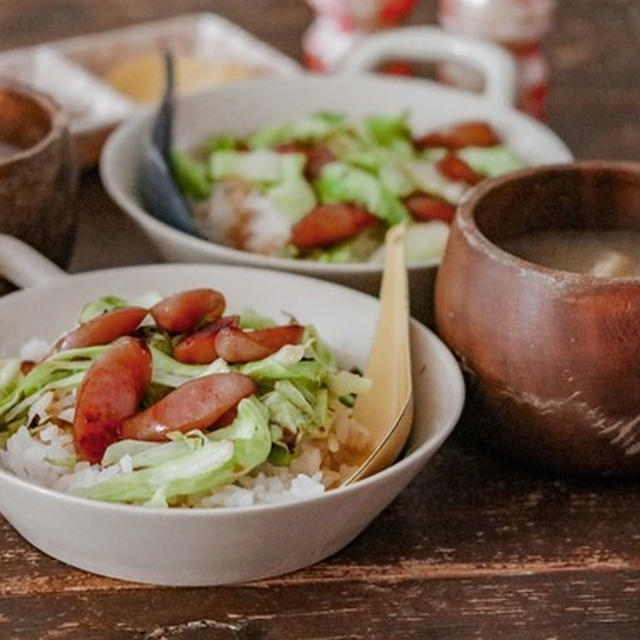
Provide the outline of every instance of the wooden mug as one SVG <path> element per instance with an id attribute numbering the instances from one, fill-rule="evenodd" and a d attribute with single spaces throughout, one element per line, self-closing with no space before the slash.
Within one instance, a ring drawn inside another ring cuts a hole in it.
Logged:
<path id="1" fill-rule="evenodd" d="M 77 174 L 66 113 L 48 96 L 20 85 L 0 83 L 0 231 L 22 239 L 61 266 L 66 266 L 70 258 L 75 236 L 76 216 L 74 208 L 68 205 L 75 189 Z"/>
<path id="2" fill-rule="evenodd" d="M 531 168 L 483 183 L 465 198 L 458 211 L 435 285 L 436 322 L 439 332 L 460 359 L 480 403 L 491 419 L 476 423 L 484 439 L 510 455 L 534 465 L 559 471 L 586 474 L 634 474 L 640 472 L 640 277 L 601 278 L 543 267 L 513 256 L 499 247 L 505 240 L 530 231 L 574 229 L 623 229 L 640 231 L 640 163 L 593 161 L 560 166 Z"/>

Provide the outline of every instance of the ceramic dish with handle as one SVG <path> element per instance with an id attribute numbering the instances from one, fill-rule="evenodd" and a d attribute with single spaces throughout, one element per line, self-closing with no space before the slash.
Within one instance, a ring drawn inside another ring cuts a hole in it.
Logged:
<path id="1" fill-rule="evenodd" d="M 356 117 L 373 114 L 397 114 L 408 110 L 411 131 L 424 132 L 449 123 L 466 120 L 485 120 L 495 128 L 504 142 L 528 164 L 535 165 L 569 160 L 572 156 L 566 146 L 545 126 L 518 112 L 512 107 L 515 84 L 515 68 L 508 54 L 493 45 L 444 33 L 434 28 L 420 27 L 390 32 L 370 38 L 351 54 L 339 75 L 331 77 L 302 76 L 257 80 L 187 97 L 177 102 L 175 145 L 183 149 L 193 148 L 215 132 L 245 135 L 265 125 L 326 109 Z M 109 139 L 101 159 L 101 174 L 105 188 L 118 205 L 134 219 L 167 259 L 236 264 L 274 268 L 313 276 L 348 285 L 369 293 L 376 293 L 380 283 L 381 265 L 366 263 L 331 264 L 266 256 L 238 250 L 181 232 L 153 217 L 144 207 L 138 186 L 142 141 L 148 133 L 153 114 L 149 112 L 122 125 Z M 406 57 L 432 61 L 444 59 L 462 61 L 483 71 L 486 89 L 480 96 L 421 80 L 384 77 L 360 74 L 388 57 Z M 433 285 L 438 260 L 411 267 L 412 313 L 423 320 L 430 320 Z"/>
<path id="2" fill-rule="evenodd" d="M 28 482 L 0 469 L 0 512 L 29 542 L 46 553 L 78 568 L 117 578 L 167 585 L 211 585 L 257 579 L 296 570 L 329 556 L 350 542 L 395 498 L 445 440 L 458 419 L 465 398 L 461 372 L 449 351 L 431 332 L 413 320 L 411 327 L 412 361 L 415 392 L 415 418 L 411 437 L 402 457 L 390 467 L 362 481 L 296 502 L 235 508 L 197 509 L 165 509 L 106 503 L 69 495 Z M 379 303 L 371 297 L 333 284 L 294 275 L 229 266 L 191 265 L 158 265 L 115 269 L 69 276 L 15 239 L 0 236 L 0 272 L 27 289 L 0 299 L 0 354 L 15 354 L 22 344 L 35 335 L 50 341 L 73 323 L 77 308 L 103 291 L 126 297 L 154 289 L 169 293 L 200 286 L 215 286 L 227 292 L 229 307 L 241 308 L 249 304 L 276 317 L 282 310 L 312 320 L 342 361 L 364 367 L 375 327 Z"/>

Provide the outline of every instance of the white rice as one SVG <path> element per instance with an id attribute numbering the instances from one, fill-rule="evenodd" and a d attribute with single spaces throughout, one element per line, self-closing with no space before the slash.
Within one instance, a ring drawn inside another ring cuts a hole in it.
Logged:
<path id="1" fill-rule="evenodd" d="M 241 478 L 234 484 L 223 487 L 208 495 L 190 499 L 182 507 L 240 507 L 298 500 L 319 495 L 354 470 L 348 463 L 355 453 L 364 450 L 368 442 L 368 432 L 353 419 L 346 408 L 339 407 L 327 439 L 303 439 L 299 446 L 300 455 L 286 468 L 264 464 L 249 475 Z M 75 393 L 67 391 L 60 396 L 48 391 L 31 406 L 26 424 L 7 440 L 6 450 L 0 450 L 0 465 L 22 478 L 60 491 L 72 493 L 78 489 L 91 487 L 110 478 L 133 473 L 132 462 L 130 455 L 123 456 L 117 463 L 105 468 L 85 461 L 76 461 L 76 453 L 70 428 L 73 418 Z M 38 426 L 30 431 L 27 427 L 38 416 Z"/>
<path id="2" fill-rule="evenodd" d="M 270 197 L 264 195 L 244 182 L 232 179 L 225 179 L 213 191 L 209 200 L 196 209 L 196 222 L 201 234 L 212 241 L 255 253 L 278 254 L 288 242 L 290 234 L 291 220 Z"/>
<path id="3" fill-rule="evenodd" d="M 38 422 L 40 424 L 48 418 L 48 414 L 47 410 L 52 402 L 54 395 L 52 391 L 46 392 L 32 404 L 27 413 L 27 424 L 30 425 L 37 416 Z"/>
<path id="4" fill-rule="evenodd" d="M 270 504 L 302 499 L 318 495 L 324 492 L 325 488 L 322 482 L 322 473 L 318 472 L 312 476 L 301 473 L 296 475 L 286 471 L 260 471 L 257 475 L 244 477 L 236 484 L 227 486 L 195 502 L 193 506 L 204 507 L 214 507 L 218 506 L 231 507 L 244 507 L 259 504 Z"/>

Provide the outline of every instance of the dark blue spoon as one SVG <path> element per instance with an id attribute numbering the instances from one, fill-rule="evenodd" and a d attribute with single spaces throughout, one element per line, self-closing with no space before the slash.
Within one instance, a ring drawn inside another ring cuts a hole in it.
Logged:
<path id="1" fill-rule="evenodd" d="M 173 59 L 170 53 L 165 53 L 166 80 L 164 94 L 150 133 L 144 139 L 140 177 L 140 189 L 145 207 L 153 215 L 160 220 L 184 232 L 197 235 L 197 229 L 194 223 L 190 206 L 178 187 L 172 174 L 170 161 L 173 133 L 174 107 L 174 78 Z"/>

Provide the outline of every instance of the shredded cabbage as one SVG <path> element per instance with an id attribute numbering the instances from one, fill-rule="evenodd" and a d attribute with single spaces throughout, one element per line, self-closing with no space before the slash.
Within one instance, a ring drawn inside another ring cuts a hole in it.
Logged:
<path id="1" fill-rule="evenodd" d="M 207 198 L 211 191 L 212 184 L 206 163 L 199 161 L 192 156 L 184 152 L 175 149 L 171 151 L 171 167 L 175 178 L 179 186 L 183 192 L 197 199 L 202 199 Z"/>
<path id="2" fill-rule="evenodd" d="M 351 394 L 359 395 L 368 393 L 371 388 L 371 380 L 347 371 L 341 371 L 337 373 L 329 375 L 327 386 L 332 393 L 339 397 Z"/>
<path id="3" fill-rule="evenodd" d="M 414 143 L 408 112 L 355 116 L 321 111 L 264 126 L 244 138 L 226 135 L 215 137 L 204 143 L 197 154 L 209 153 L 209 166 L 204 166 L 198 155 L 190 156 L 176 152 L 175 170 L 184 192 L 197 198 L 210 194 L 212 182 L 233 178 L 248 183 L 251 193 L 270 200 L 274 211 L 282 215 L 282 229 L 293 226 L 319 204 L 351 203 L 360 205 L 384 222 L 373 235 L 370 229 L 354 232 L 350 237 L 337 237 L 325 247 L 322 238 L 304 247 L 297 246 L 293 238 L 282 234 L 269 246 L 269 252 L 284 258 L 300 258 L 329 263 L 376 262 L 380 261 L 384 227 L 415 221 L 403 201 L 413 194 L 434 195 L 455 206 L 471 186 L 465 182 L 449 178 L 438 166 L 438 161 L 453 151 L 445 148 L 418 149 Z M 465 147 L 454 151 L 480 175 L 492 177 L 523 167 L 522 159 L 504 144 L 491 147 Z M 247 207 L 259 213 L 257 206 L 249 200 Z M 420 263 L 430 258 L 416 257 L 410 261 Z M 214 241 L 232 241 L 216 234 Z M 319 163 L 326 156 L 334 162 Z M 308 151 L 319 151 L 318 156 L 308 155 Z M 432 242 L 431 247 L 443 246 L 441 242 Z M 419 232 L 416 245 L 423 241 Z"/>
<path id="4" fill-rule="evenodd" d="M 87 369 L 91 366 L 92 362 L 108 348 L 107 346 L 95 346 L 81 349 L 74 349 L 54 354 L 35 366 L 25 375 L 18 378 L 10 393 L 6 394 L 0 403 L 0 427 L 5 426 L 20 415 L 46 391 L 67 386 L 77 386 L 81 381 Z"/>
<path id="5" fill-rule="evenodd" d="M 275 326 L 276 322 L 270 318 L 261 315 L 251 308 L 245 308 L 241 313 L 239 319 L 239 326 L 244 329 L 260 329 L 269 328 Z"/>
<path id="6" fill-rule="evenodd" d="M 391 226 L 410 219 L 406 208 L 376 177 L 365 171 L 341 162 L 333 162 L 324 167 L 320 176 L 315 185 L 322 203 L 329 204 L 344 202 L 354 202 L 362 205 L 372 213 L 384 220 Z"/>
<path id="7" fill-rule="evenodd" d="M 492 147 L 470 147 L 464 148 L 458 151 L 458 155 L 473 169 L 478 172 L 489 177 L 495 177 L 511 171 L 514 171 L 524 167 L 524 162 L 509 148 L 503 145 L 497 145 Z"/>
<path id="8" fill-rule="evenodd" d="M 318 112 L 307 116 L 303 116 L 286 122 L 278 123 L 258 129 L 248 140 L 250 148 L 259 148 L 270 147 L 290 142 L 305 142 L 321 140 L 329 136 L 342 131 L 348 126 L 344 115 L 328 112 Z"/>
<path id="9" fill-rule="evenodd" d="M 387 146 L 394 141 L 399 139 L 406 140 L 410 138 L 410 131 L 407 119 L 409 115 L 405 112 L 398 115 L 373 115 L 365 118 L 364 123 L 368 134 L 374 141 L 383 146 Z"/>
<path id="10" fill-rule="evenodd" d="M 210 441 L 180 455 L 174 456 L 156 465 L 144 468 L 100 482 L 92 487 L 76 490 L 77 495 L 112 502 L 146 503 L 155 497 L 158 506 L 168 506 L 169 501 L 178 496 L 210 490 L 229 481 L 233 476 L 233 443 L 229 441 L 214 442 Z"/>
<path id="11" fill-rule="evenodd" d="M 79 319 L 79 323 L 85 323 L 105 313 L 118 308 L 126 307 L 127 303 L 119 297 L 113 296 L 105 296 L 84 306 L 80 314 Z"/>
<path id="12" fill-rule="evenodd" d="M 240 178 L 251 184 L 262 188 L 265 194 L 277 204 L 280 210 L 295 221 L 313 208 L 316 203 L 315 194 L 303 174 L 306 159 L 303 154 L 293 153 L 284 154 L 264 149 L 259 149 L 251 152 L 217 151 L 211 155 L 210 168 L 213 178 L 218 180 L 223 178 L 232 177 Z"/>
<path id="13" fill-rule="evenodd" d="M 275 184 L 294 174 L 302 175 L 305 161 L 305 155 L 294 153 L 283 154 L 267 149 L 259 149 L 251 152 L 225 151 L 218 151 L 211 154 L 210 161 L 210 170 L 212 177 L 216 180 L 229 177 L 241 178 L 252 184 Z"/>

